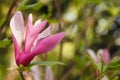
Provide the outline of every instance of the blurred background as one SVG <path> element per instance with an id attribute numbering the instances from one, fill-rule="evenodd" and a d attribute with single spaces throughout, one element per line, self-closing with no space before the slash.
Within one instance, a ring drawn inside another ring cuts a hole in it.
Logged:
<path id="1" fill-rule="evenodd" d="M 20 80 L 19 73 L 15 70 L 6 70 L 10 67 L 12 67 L 16 66 L 16 64 L 14 58 L 14 53 L 12 37 L 10 28 L 9 23 L 10 19 L 15 12 L 19 10 L 23 12 L 24 18 L 27 22 L 27 18 L 30 13 L 34 14 L 33 15 L 34 21 L 38 19 L 44 20 L 47 19 L 49 23 L 47 24 L 52 24 L 53 27 L 52 32 L 53 34 L 59 32 L 63 32 L 63 30 L 66 34 L 64 38 L 60 44 L 52 51 L 45 55 L 40 55 L 37 57 L 37 61 L 42 60 L 61 61 L 67 64 L 67 66 L 59 66 L 57 65 L 53 67 L 52 68 L 55 80 L 94 80 L 94 66 L 90 63 L 89 59 L 84 55 L 88 54 L 86 52 L 87 49 L 91 49 L 96 52 L 100 49 L 104 49 L 106 48 L 109 50 L 111 57 L 118 56 L 120 55 L 120 1 L 118 0 L 66 0 L 0 0 L 0 80 Z M 44 76 L 44 67 L 40 67 L 42 76 Z M 120 74 L 117 74 L 118 77 Z"/>

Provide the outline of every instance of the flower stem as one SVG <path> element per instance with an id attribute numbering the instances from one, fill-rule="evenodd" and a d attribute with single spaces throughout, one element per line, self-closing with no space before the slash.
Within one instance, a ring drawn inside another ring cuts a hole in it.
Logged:
<path id="1" fill-rule="evenodd" d="M 23 73 L 24 72 L 19 71 L 20 77 L 23 79 L 21 80 L 25 80 Z"/>

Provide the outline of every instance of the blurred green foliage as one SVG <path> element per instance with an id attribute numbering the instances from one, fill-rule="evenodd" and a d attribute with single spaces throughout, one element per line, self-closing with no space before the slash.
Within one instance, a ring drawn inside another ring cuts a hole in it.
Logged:
<path id="1" fill-rule="evenodd" d="M 15 0 L 5 0 L 0 0 L 0 29 L 2 29 L 0 33 L 0 80 L 13 80 L 19 79 L 18 75 L 14 74 L 17 72 L 12 71 L 8 71 L 7 68 L 11 66 L 15 66 L 14 59 L 14 52 L 13 48 L 12 37 L 9 26 L 9 21 L 12 15 L 18 10 L 22 11 L 24 16 L 24 19 L 27 21 L 28 14 L 32 13 L 34 17 L 34 20 L 38 19 L 45 20 L 43 19 L 48 19 L 49 24 L 53 24 L 53 32 L 51 33 L 55 33 L 63 31 L 66 33 L 65 37 L 61 43 L 55 49 L 44 56 L 38 56 L 38 61 L 41 60 L 50 60 L 61 61 L 67 64 L 67 66 L 59 66 L 61 67 L 55 66 L 53 67 L 53 71 L 55 75 L 55 80 L 95 80 L 94 74 L 95 66 L 92 65 L 90 60 L 86 55 L 86 50 L 90 48 L 94 50 L 95 51 L 102 48 L 106 48 L 110 51 L 111 55 L 111 59 L 115 56 L 120 56 L 120 1 L 118 0 L 65 0 L 16 0 L 17 2 L 18 1 L 16 5 L 14 5 L 13 10 L 12 9 L 10 13 L 7 17 L 7 14 Z M 114 77 L 114 80 L 118 80 L 120 79 L 119 74 L 120 76 L 119 69 L 120 61 L 119 59 L 115 61 L 117 62 L 111 62 L 108 67 L 107 69 L 111 69 L 111 67 L 115 64 L 116 69 L 113 73 L 107 74 L 105 75 L 109 75 L 111 79 Z M 8 19 L 7 22 L 6 21 L 5 23 L 6 19 Z M 14 76 L 12 77 L 9 76 Z"/>
<path id="2" fill-rule="evenodd" d="M 6 40 L 8 39 L 0 41 L 0 48 L 3 48 L 9 45 L 10 44 L 10 40 Z"/>

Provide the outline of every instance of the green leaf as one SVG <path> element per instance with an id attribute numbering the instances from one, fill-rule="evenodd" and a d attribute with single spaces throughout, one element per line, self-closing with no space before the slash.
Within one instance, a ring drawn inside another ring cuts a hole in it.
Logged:
<path id="1" fill-rule="evenodd" d="M 41 2 L 37 2 L 37 3 L 26 6 L 28 10 L 29 9 L 32 9 L 36 11 L 40 9 L 43 5 Z"/>
<path id="2" fill-rule="evenodd" d="M 4 48 L 10 44 L 10 40 L 6 39 L 2 41 L 0 41 L 0 48 Z"/>
<path id="3" fill-rule="evenodd" d="M 103 66 L 101 73 L 102 71 L 104 74 L 107 70 L 107 66 Z"/>
<path id="4" fill-rule="evenodd" d="M 110 70 L 119 70 L 120 68 L 120 58 L 118 57 L 116 57 L 108 64 L 107 69 Z"/>
<path id="5" fill-rule="evenodd" d="M 40 9 L 43 5 L 43 3 L 41 2 L 39 2 L 32 4 L 27 5 L 27 2 L 30 0 L 25 0 L 19 4 L 18 9 L 19 10 L 21 10 L 32 9 L 36 11 Z"/>
<path id="6" fill-rule="evenodd" d="M 65 63 L 57 61 L 41 61 L 39 62 L 34 62 L 29 65 L 29 67 L 31 67 L 37 65 L 47 66 L 60 65 L 67 65 Z"/>
<path id="7" fill-rule="evenodd" d="M 26 9 L 26 3 L 30 0 L 23 0 L 20 4 L 19 2 L 18 9 L 18 10 L 22 10 Z"/>

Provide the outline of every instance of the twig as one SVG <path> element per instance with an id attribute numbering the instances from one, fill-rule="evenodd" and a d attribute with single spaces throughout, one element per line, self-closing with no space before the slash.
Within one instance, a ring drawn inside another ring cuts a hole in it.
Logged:
<path id="1" fill-rule="evenodd" d="M 62 53 L 63 47 L 63 43 L 60 43 L 60 50 L 59 54 L 58 61 L 62 61 Z M 55 78 L 55 80 L 59 80 L 59 75 L 60 73 L 59 72 L 61 71 L 61 67 L 62 66 L 58 65 L 56 71 L 57 72 Z"/>
<path id="2" fill-rule="evenodd" d="M 19 0 L 13 0 L 12 4 L 6 16 L 6 18 L 2 25 L 1 24 L 0 31 L 0 35 L 2 31 L 5 25 L 6 25 L 10 18 L 12 12 L 14 8 L 18 1 Z"/>
<path id="3" fill-rule="evenodd" d="M 23 73 L 24 72 L 19 71 L 20 77 L 23 79 L 21 80 L 25 80 Z"/>
<path id="4" fill-rule="evenodd" d="M 56 11 L 56 13 L 58 21 L 59 27 L 59 31 L 61 31 L 61 6 L 60 8 L 61 4 L 61 1 L 59 0 L 57 1 L 55 1 L 55 5 L 57 13 Z M 59 54 L 58 61 L 62 61 L 62 54 L 63 46 L 63 42 L 61 42 L 60 45 L 60 50 Z M 55 80 L 59 80 L 60 78 L 59 77 L 60 73 L 57 73 L 61 71 L 61 67 L 62 66 L 58 65 L 56 71 L 57 72 L 55 78 Z"/>
<path id="5" fill-rule="evenodd" d="M 60 80 L 66 80 L 73 70 L 75 68 L 76 64 L 77 63 L 72 62 L 70 67 L 66 72 L 61 78 Z"/>

